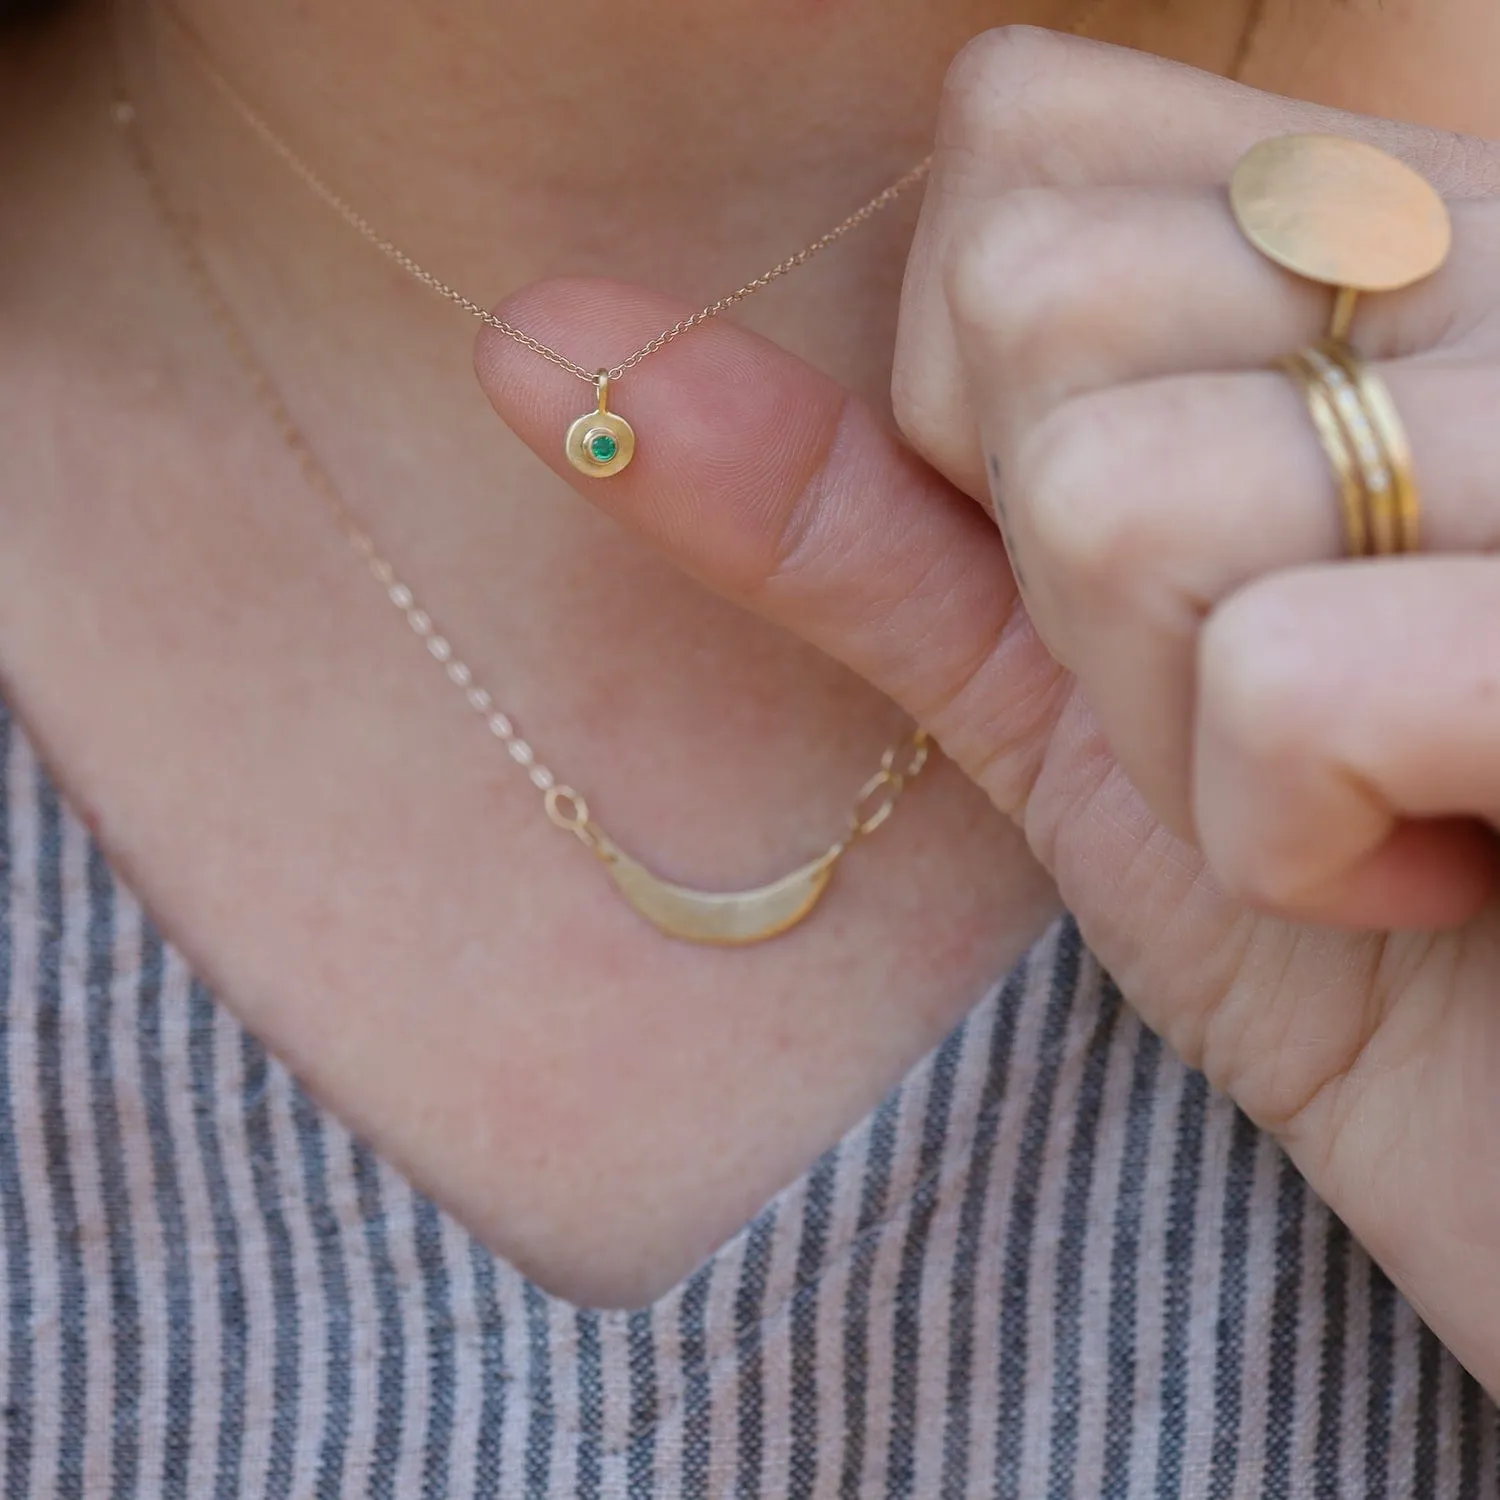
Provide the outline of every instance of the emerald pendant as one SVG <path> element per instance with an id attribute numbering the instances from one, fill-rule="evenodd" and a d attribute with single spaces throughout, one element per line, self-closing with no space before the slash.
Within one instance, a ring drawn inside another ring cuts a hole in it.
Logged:
<path id="1" fill-rule="evenodd" d="M 611 381 L 608 372 L 600 370 L 595 377 L 597 400 L 595 410 L 582 415 L 571 424 L 565 440 L 565 452 L 570 462 L 576 469 L 590 477 L 599 478 L 617 473 L 629 464 L 634 454 L 635 436 L 629 422 L 607 408 Z"/>

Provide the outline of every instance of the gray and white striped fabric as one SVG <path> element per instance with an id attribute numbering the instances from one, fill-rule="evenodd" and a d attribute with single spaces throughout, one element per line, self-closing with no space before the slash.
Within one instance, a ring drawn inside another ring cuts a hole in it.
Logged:
<path id="1" fill-rule="evenodd" d="M 49 783 L 13 722 L 0 722 L 0 1188 L 0 1492 L 5 1500 L 316 1500 L 500 1497 L 1025 1497 L 1206 1497 L 1494 1497 L 1500 1494 L 1500 1418 L 1268 1142 L 1141 1028 L 1064 922 L 883 1105 L 679 1288 L 637 1314 L 587 1312 L 547 1295 L 480 1246 L 329 1118 L 211 999 L 148 922 Z"/>

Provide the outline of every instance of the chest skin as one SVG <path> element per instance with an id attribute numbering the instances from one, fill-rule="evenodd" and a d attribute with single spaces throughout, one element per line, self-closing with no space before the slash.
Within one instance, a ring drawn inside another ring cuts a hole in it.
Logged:
<path id="1" fill-rule="evenodd" d="M 433 664 L 314 500 L 192 298 L 108 128 L 77 117 L 9 171 L 0 345 L 0 677 L 8 704 L 118 868 L 216 994 L 333 1110 L 462 1222 L 554 1292 L 593 1305 L 640 1305 L 676 1282 L 870 1109 L 1012 963 L 1054 908 L 1016 833 L 939 757 L 886 828 L 847 859 L 814 918 L 772 944 L 730 951 L 666 941 L 624 905 L 588 852 L 545 820 L 537 793 Z M 559 775 L 581 786 L 622 843 L 671 877 L 706 888 L 756 885 L 827 847 L 902 716 L 837 666 L 716 601 L 598 519 L 504 435 L 468 386 L 427 392 L 350 374 L 365 355 L 338 349 L 299 388 L 347 397 L 307 409 L 390 555 Z M 524 528 L 476 484 L 472 444 L 486 443 L 487 483 L 530 498 L 540 519 Z M 448 426 L 417 408 L 428 396 L 462 411 Z"/>
<path id="2" fill-rule="evenodd" d="M 0 209 L 0 683 L 71 799 L 166 930 L 228 1005 L 344 1119 L 488 1242 L 559 1294 L 599 1304 L 640 1304 L 673 1283 L 838 1136 L 955 1023 L 1051 913 L 1054 899 L 1011 830 L 941 762 L 877 839 L 848 860 L 814 920 L 765 948 L 723 952 L 665 942 L 621 904 L 587 854 L 544 821 L 534 791 L 495 748 L 318 511 L 185 289 L 119 150 L 85 105 L 95 84 L 69 63 L 30 55 L 0 91 L 5 193 Z M 466 376 L 463 328 L 439 359 L 414 331 L 430 313 L 398 279 L 340 258 L 331 284 L 381 310 L 379 333 L 353 325 L 321 343 L 305 304 L 263 285 L 251 321 L 296 377 L 289 396 L 402 570 L 553 766 L 584 790 L 623 843 L 672 877 L 704 887 L 758 884 L 825 846 L 900 716 L 835 666 L 715 602 L 604 524 L 500 434 Z M 1305 6 L 1267 30 L 1245 76 L 1259 86 L 1465 131 L 1500 133 L 1489 77 L 1500 21 L 1475 0 L 1433 7 Z M 765 318 L 766 329 L 880 403 L 902 251 L 895 234 Z M 1169 7 L 1124 39 L 1172 52 Z M 1222 55 L 1217 35 L 1192 62 Z"/>

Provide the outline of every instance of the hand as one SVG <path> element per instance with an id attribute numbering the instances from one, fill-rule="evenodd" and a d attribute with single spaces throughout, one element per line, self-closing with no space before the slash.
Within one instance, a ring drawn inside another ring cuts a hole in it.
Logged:
<path id="1" fill-rule="evenodd" d="M 1500 201 L 1500 155 L 1484 145 L 1278 100 L 1135 54 L 1019 29 L 982 37 L 954 67 L 934 177 L 908 275 L 895 384 L 897 413 L 924 464 L 831 382 L 775 347 L 727 324 L 700 329 L 632 375 L 631 412 L 653 441 L 622 476 L 579 489 L 709 585 L 844 660 L 903 705 L 1025 830 L 1095 950 L 1151 1025 L 1271 1132 L 1476 1376 L 1500 1393 L 1500 929 L 1490 825 L 1500 816 L 1500 564 L 1483 554 L 1500 540 Z M 1296 128 L 1366 136 L 1413 163 L 1455 203 L 1455 255 L 1428 284 L 1361 304 L 1353 337 L 1386 378 L 1411 434 L 1425 507 L 1428 557 L 1341 562 L 1337 508 L 1325 458 L 1295 389 L 1264 365 L 1320 333 L 1331 297 L 1274 269 L 1238 238 L 1221 185 L 1252 142 Z M 548 284 L 525 292 L 504 311 L 551 342 L 583 325 L 628 348 L 680 314 L 675 304 L 618 286 Z M 533 355 L 486 336 L 477 367 L 497 411 L 548 456 L 577 393 L 538 381 Z M 972 502 L 992 494 L 1000 529 Z"/>

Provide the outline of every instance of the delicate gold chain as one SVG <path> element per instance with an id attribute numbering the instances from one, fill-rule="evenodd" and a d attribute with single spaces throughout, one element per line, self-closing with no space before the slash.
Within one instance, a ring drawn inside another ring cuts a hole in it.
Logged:
<path id="1" fill-rule="evenodd" d="M 927 156 L 828 231 L 761 274 L 667 328 L 608 370 L 585 367 L 494 313 L 428 269 L 390 239 L 311 167 L 249 102 L 218 65 L 197 31 L 169 0 L 162 0 L 161 9 L 199 68 L 249 128 L 311 192 L 377 250 L 422 285 L 476 319 L 578 379 L 597 387 L 601 373 L 615 381 L 687 332 L 720 315 L 804 265 L 899 199 L 928 176 L 934 157 Z M 1251 0 L 1226 77 L 1240 76 L 1263 20 L 1266 0 Z M 1082 36 L 1111 0 L 1090 0 L 1066 30 Z"/>
<path id="2" fill-rule="evenodd" d="M 601 370 L 584 366 L 500 317 L 432 272 L 383 234 L 368 218 L 328 184 L 243 96 L 215 61 L 199 34 L 169 0 L 160 7 L 199 68 L 254 134 L 321 200 L 372 246 L 418 282 L 484 324 L 588 384 L 597 386 Z M 720 315 L 804 265 L 896 201 L 928 176 L 933 159 L 930 154 L 828 231 L 761 274 L 667 328 L 604 373 L 613 382 L 686 333 Z M 1111 0 L 1090 0 L 1067 30 L 1080 35 Z"/>
<path id="3" fill-rule="evenodd" d="M 412 278 L 483 323 L 579 379 L 596 386 L 599 371 L 581 365 L 492 312 L 427 269 L 374 226 L 369 219 L 329 185 L 249 103 L 218 66 L 198 34 L 173 5 L 163 4 L 162 8 L 200 69 L 245 123 L 317 198 Z M 817 239 L 741 286 L 662 331 L 606 372 L 613 382 L 690 330 L 724 313 L 792 271 L 804 265 L 896 201 L 927 176 L 933 159 L 929 155 Z M 1089 14 L 1108 1 L 1092 0 Z"/>
<path id="4" fill-rule="evenodd" d="M 596 852 L 604 835 L 580 793 L 557 779 L 494 699 L 378 547 L 343 496 L 305 432 L 296 421 L 265 364 L 215 280 L 190 229 L 172 203 L 139 128 L 135 106 L 122 95 L 112 114 L 125 133 L 132 159 L 194 285 L 261 405 L 311 488 L 327 508 L 341 532 L 449 680 L 543 796 L 547 817 Z M 908 783 L 922 772 L 931 749 L 926 731 L 916 729 L 884 752 L 878 769 L 860 789 L 849 814 L 846 832 L 828 851 L 837 858 L 854 842 L 875 832 L 890 815 Z"/>

